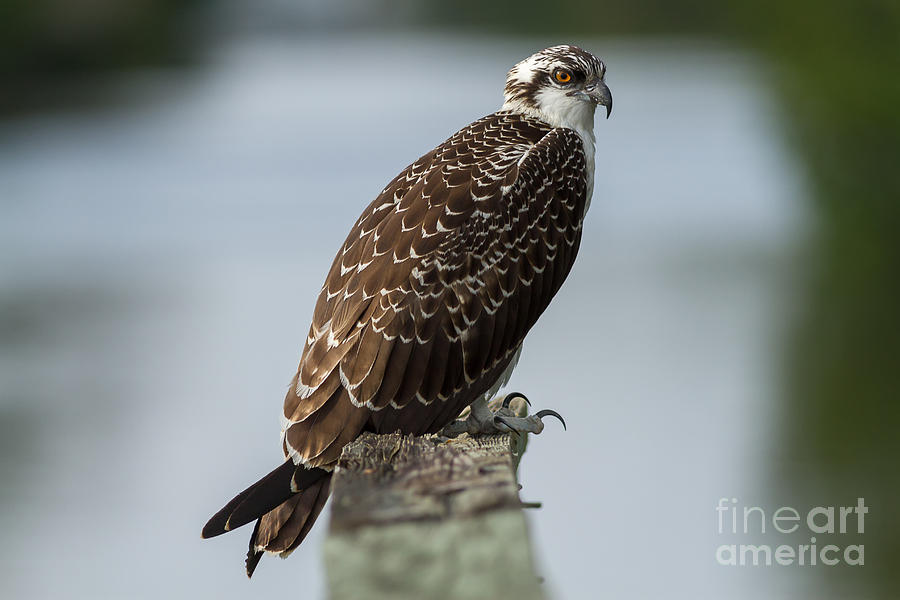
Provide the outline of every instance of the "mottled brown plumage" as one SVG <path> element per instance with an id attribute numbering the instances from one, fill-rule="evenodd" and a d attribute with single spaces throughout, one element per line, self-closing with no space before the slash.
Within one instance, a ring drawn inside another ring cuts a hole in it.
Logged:
<path id="1" fill-rule="evenodd" d="M 585 132 L 554 125 L 540 111 L 540 97 L 534 99 L 534 110 L 521 102 L 546 85 L 539 61 L 528 67 L 528 93 L 515 89 L 511 106 L 471 123 L 398 174 L 362 213 L 337 254 L 318 297 L 302 358 L 284 402 L 283 446 L 289 463 L 279 469 L 296 471 L 291 489 L 278 488 L 273 477 L 263 491 L 249 489 L 240 503 L 242 515 L 252 506 L 245 498 L 265 499 L 251 542 L 247 573 L 251 573 L 263 551 L 287 553 L 299 545 L 327 498 L 331 470 L 346 445 L 364 431 L 422 434 L 441 430 L 474 400 L 494 390 L 517 356 L 525 336 L 548 305 L 570 271 L 578 249 L 594 166 L 587 161 Z M 576 69 L 582 83 L 602 78 L 605 66 L 585 51 L 568 46 L 549 49 L 532 57 Z M 228 519 L 240 495 L 204 528 L 205 537 L 230 530 Z M 524 77 L 514 69 L 509 77 Z"/>
<path id="2" fill-rule="evenodd" d="M 319 296 L 297 377 L 287 394 L 284 409 L 288 454 L 308 466 L 328 466 L 338 459 L 348 430 L 353 438 L 365 427 L 378 432 L 401 431 L 418 434 L 436 431 L 494 383 L 489 374 L 503 370 L 570 270 L 580 238 L 586 190 L 584 155 L 580 138 L 571 130 L 550 127 L 535 119 L 502 111 L 474 122 L 399 174 L 365 210 L 338 253 Z M 435 418 L 438 411 L 450 414 L 450 418 Z"/>

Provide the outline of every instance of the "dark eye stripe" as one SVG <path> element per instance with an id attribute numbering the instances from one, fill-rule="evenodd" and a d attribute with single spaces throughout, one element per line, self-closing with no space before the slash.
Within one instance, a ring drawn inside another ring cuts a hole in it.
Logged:
<path id="1" fill-rule="evenodd" d="M 584 72 L 577 69 L 573 70 L 561 69 L 555 69 L 549 76 L 551 81 L 558 84 L 562 84 L 566 85 L 576 83 L 582 83 L 586 80 L 586 76 Z M 560 72 L 568 73 L 571 78 L 567 81 L 561 81 L 556 78 L 556 74 Z"/>

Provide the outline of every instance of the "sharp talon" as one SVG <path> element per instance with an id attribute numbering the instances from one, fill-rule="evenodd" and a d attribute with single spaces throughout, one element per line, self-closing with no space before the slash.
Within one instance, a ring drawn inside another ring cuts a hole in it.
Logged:
<path id="1" fill-rule="evenodd" d="M 565 430 L 567 430 L 565 421 L 561 415 L 555 411 L 549 409 L 545 409 L 536 413 L 535 416 L 540 419 L 546 416 L 552 416 L 558 419 L 562 424 Z"/>
<path id="2" fill-rule="evenodd" d="M 502 408 L 508 408 L 512 400 L 516 398 L 521 398 L 529 407 L 531 404 L 527 397 L 523 394 L 519 392 L 512 392 L 505 397 L 502 404 Z"/>

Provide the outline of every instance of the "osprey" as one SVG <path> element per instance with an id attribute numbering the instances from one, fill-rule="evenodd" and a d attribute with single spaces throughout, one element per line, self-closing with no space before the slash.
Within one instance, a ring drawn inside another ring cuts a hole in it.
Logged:
<path id="1" fill-rule="evenodd" d="M 492 413 L 485 402 L 507 381 L 521 351 L 523 340 L 563 283 L 575 260 L 593 187 L 595 108 L 604 105 L 608 116 L 613 105 L 602 60 L 575 46 L 564 45 L 544 49 L 514 66 L 507 75 L 503 108 L 466 126 L 398 174 L 364 210 L 338 252 L 319 295 L 304 350 L 284 402 L 282 440 L 284 463 L 231 500 L 202 529 L 203 538 L 216 536 L 256 520 L 245 567 L 249 577 L 265 551 L 287 555 L 302 542 L 327 500 L 332 470 L 346 445 L 364 432 L 422 434 L 448 430 L 482 433 L 508 431 L 540 433 L 541 417 L 558 414 L 547 410 L 528 417 L 514 417 L 507 411 Z M 469 405 L 472 409 L 466 420 L 453 422 Z"/>

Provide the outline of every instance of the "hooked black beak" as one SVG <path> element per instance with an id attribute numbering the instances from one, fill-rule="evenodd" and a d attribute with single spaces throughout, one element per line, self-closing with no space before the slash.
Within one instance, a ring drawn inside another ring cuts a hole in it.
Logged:
<path id="1" fill-rule="evenodd" d="M 603 81 L 598 82 L 593 90 L 588 92 L 589 97 L 597 104 L 605 106 L 608 119 L 612 111 L 613 101 L 611 93 L 608 87 Z"/>
<path id="2" fill-rule="evenodd" d="M 608 119 L 612 110 L 612 95 L 607 85 L 602 80 L 597 80 L 587 84 L 583 89 L 579 89 L 568 93 L 569 96 L 573 96 L 588 101 L 592 102 L 596 105 L 602 105 L 606 107 L 607 117 Z"/>

